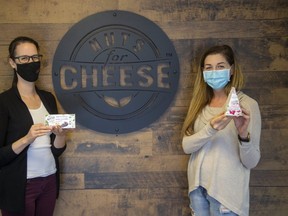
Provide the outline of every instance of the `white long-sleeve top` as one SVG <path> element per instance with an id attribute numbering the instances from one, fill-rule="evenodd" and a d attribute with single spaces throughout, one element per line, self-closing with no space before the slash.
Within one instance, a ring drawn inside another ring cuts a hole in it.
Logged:
<path id="1" fill-rule="evenodd" d="M 182 142 L 183 149 L 186 154 L 191 154 L 188 166 L 188 171 L 189 193 L 199 186 L 203 187 L 207 190 L 208 194 L 232 211 L 241 216 L 249 216 L 249 191 L 250 169 L 254 168 L 258 163 L 260 159 L 260 147 L 261 119 L 258 103 L 253 99 L 239 91 L 238 95 L 241 106 L 250 112 L 250 121 L 248 129 L 250 133 L 250 142 L 240 142 L 238 139 L 238 133 L 233 120 L 227 125 L 225 129 L 218 131 L 212 128 L 209 121 L 215 116 L 224 111 L 225 107 L 219 108 L 211 107 L 207 105 L 195 121 L 194 128 L 195 133 L 190 136 L 184 136 Z"/>

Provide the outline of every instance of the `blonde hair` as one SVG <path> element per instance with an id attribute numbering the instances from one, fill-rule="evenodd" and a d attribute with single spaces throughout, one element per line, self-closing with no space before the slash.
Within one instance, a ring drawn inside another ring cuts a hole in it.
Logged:
<path id="1" fill-rule="evenodd" d="M 210 103 L 213 97 L 213 89 L 205 83 L 203 76 L 203 69 L 205 60 L 208 55 L 221 54 L 227 61 L 230 65 L 232 71 L 233 69 L 233 74 L 230 79 L 230 82 L 226 85 L 224 89 L 226 94 L 228 95 L 230 91 L 232 86 L 236 88 L 237 91 L 241 90 L 244 85 L 244 77 L 239 65 L 236 59 L 233 51 L 230 46 L 226 45 L 220 46 L 214 46 L 207 50 L 202 56 L 200 60 L 195 69 L 196 71 L 196 77 L 193 90 L 192 97 L 186 117 L 183 124 L 182 131 L 182 136 L 187 135 L 192 135 L 194 132 L 194 124 L 197 117 L 205 106 Z"/>

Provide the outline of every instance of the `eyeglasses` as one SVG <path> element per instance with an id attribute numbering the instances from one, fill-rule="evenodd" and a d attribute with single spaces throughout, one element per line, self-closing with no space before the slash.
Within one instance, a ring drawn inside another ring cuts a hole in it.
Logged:
<path id="1" fill-rule="evenodd" d="M 30 56 L 26 55 L 14 57 L 14 59 L 18 59 L 20 63 L 28 63 L 30 60 L 31 58 L 33 62 L 37 62 L 41 61 L 43 55 L 37 54 L 38 55 L 34 55 Z"/>

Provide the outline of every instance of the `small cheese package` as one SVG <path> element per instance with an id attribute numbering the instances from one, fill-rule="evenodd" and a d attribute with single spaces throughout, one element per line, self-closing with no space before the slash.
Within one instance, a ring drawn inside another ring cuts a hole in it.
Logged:
<path id="1" fill-rule="evenodd" d="M 226 110 L 225 115 L 228 116 L 242 116 L 242 112 L 239 101 L 238 97 L 236 93 L 235 87 L 232 87 L 228 97 L 228 102 L 226 106 Z"/>
<path id="2" fill-rule="evenodd" d="M 75 114 L 50 114 L 45 116 L 45 124 L 49 126 L 53 126 L 57 125 L 61 126 L 61 127 L 66 129 L 71 128 L 75 128 Z"/>

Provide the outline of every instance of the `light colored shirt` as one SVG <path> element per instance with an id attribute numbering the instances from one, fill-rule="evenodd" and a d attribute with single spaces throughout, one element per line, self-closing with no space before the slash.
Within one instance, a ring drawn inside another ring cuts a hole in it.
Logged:
<path id="1" fill-rule="evenodd" d="M 27 179 L 29 179 L 37 177 L 45 177 L 50 175 L 56 173 L 56 166 L 55 161 L 53 155 L 51 151 L 50 135 L 51 133 L 46 134 L 46 135 L 39 137 L 36 138 L 33 143 L 31 143 L 28 149 L 27 154 L 28 155 L 27 160 Z M 44 123 L 45 115 L 49 113 L 48 112 L 45 107 L 41 101 L 41 106 L 37 109 L 29 109 L 31 115 L 33 120 L 34 124 L 39 123 Z"/>
<path id="2" fill-rule="evenodd" d="M 190 136 L 184 136 L 182 142 L 184 153 L 191 154 L 188 166 L 188 171 L 189 193 L 194 190 L 199 186 L 205 187 L 209 195 L 217 200 L 223 205 L 240 216 L 249 216 L 249 191 L 250 169 L 254 168 L 258 163 L 260 159 L 260 146 L 261 118 L 258 104 L 255 100 L 240 92 L 238 94 L 241 106 L 250 112 L 250 122 L 248 128 L 250 135 L 250 142 L 240 142 L 238 139 L 238 133 L 233 120 L 222 130 L 218 131 L 212 128 L 210 124 L 211 119 L 225 110 L 225 106 L 221 108 L 206 106 L 196 120 L 194 126 L 195 133 Z"/>

